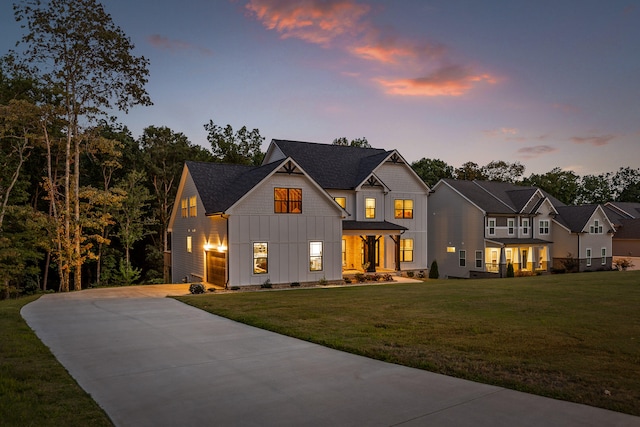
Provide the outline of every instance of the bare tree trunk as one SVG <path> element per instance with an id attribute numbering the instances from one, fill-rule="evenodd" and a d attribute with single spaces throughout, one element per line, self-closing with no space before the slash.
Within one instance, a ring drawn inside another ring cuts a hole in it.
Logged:
<path id="1" fill-rule="evenodd" d="M 82 268 L 81 237 L 80 214 L 79 186 L 80 176 L 80 139 L 77 134 L 74 149 L 74 175 L 73 192 L 74 214 L 74 258 L 75 262 L 74 281 L 74 290 L 82 290 L 82 285 L 81 279 L 82 273 Z"/>
<path id="2" fill-rule="evenodd" d="M 0 209 L 0 230 L 2 229 L 3 221 L 8 203 L 10 194 L 18 179 L 22 167 L 24 163 L 29 156 L 30 152 L 25 155 L 25 152 L 31 148 L 28 144 L 28 138 L 24 136 L 22 144 L 14 148 L 17 153 L 19 160 L 19 162 L 12 176 L 11 182 L 6 191 L 4 195 L 4 200 L 2 201 L 2 205 Z"/>

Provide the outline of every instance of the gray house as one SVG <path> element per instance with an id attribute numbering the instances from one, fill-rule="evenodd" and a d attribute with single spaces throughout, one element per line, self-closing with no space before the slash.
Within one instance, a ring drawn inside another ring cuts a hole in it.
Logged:
<path id="1" fill-rule="evenodd" d="M 225 287 L 263 284 L 267 280 L 274 284 L 285 284 L 295 282 L 340 281 L 344 272 L 422 270 L 427 268 L 427 195 L 429 190 L 397 151 L 278 140 L 272 140 L 261 167 L 191 162 L 185 164 L 169 226 L 172 239 L 171 261 L 173 282 L 200 281 Z"/>

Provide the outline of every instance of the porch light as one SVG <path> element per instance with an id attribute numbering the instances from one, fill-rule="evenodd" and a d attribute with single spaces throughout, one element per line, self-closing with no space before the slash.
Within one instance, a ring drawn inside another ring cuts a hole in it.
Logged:
<path id="1" fill-rule="evenodd" d="M 218 252 L 226 252 L 227 248 L 225 245 L 221 244 L 217 247 Z"/>
<path id="2" fill-rule="evenodd" d="M 206 244 L 205 242 L 204 249 L 206 251 L 211 251 L 214 247 L 213 245 L 207 242 Z"/>

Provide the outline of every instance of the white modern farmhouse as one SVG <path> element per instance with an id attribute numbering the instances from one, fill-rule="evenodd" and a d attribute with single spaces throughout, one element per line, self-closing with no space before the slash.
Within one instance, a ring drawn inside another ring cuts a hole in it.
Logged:
<path id="1" fill-rule="evenodd" d="M 281 140 L 272 140 L 262 165 L 257 167 L 214 163 L 189 162 L 185 164 L 169 226 L 172 241 L 171 260 L 173 283 L 197 281 L 224 287 L 260 285 L 268 281 L 273 284 L 341 281 L 344 272 L 377 271 L 427 270 L 427 197 L 429 190 L 397 151 Z"/>

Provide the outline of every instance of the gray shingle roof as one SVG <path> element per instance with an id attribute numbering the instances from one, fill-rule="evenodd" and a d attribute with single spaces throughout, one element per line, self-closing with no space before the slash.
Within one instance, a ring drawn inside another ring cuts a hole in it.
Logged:
<path id="1" fill-rule="evenodd" d="M 257 167 L 253 166 L 189 161 L 185 163 L 193 180 L 204 206 L 206 215 L 224 212 L 285 161 L 283 160 Z"/>
<path id="2" fill-rule="evenodd" d="M 283 152 L 285 156 L 293 158 L 320 186 L 326 189 L 353 189 L 363 182 L 384 159 L 392 152 L 383 149 L 354 147 L 274 139 L 272 142 Z"/>
<path id="3" fill-rule="evenodd" d="M 632 240 L 640 239 L 640 217 L 635 219 L 622 219 L 619 224 L 614 235 L 614 239 L 634 239 Z"/>
<path id="4" fill-rule="evenodd" d="M 558 222 L 568 228 L 571 232 L 575 232 L 577 233 L 582 231 L 599 205 L 593 205 L 570 206 L 563 206 L 555 207 L 559 215 L 554 219 Z"/>

